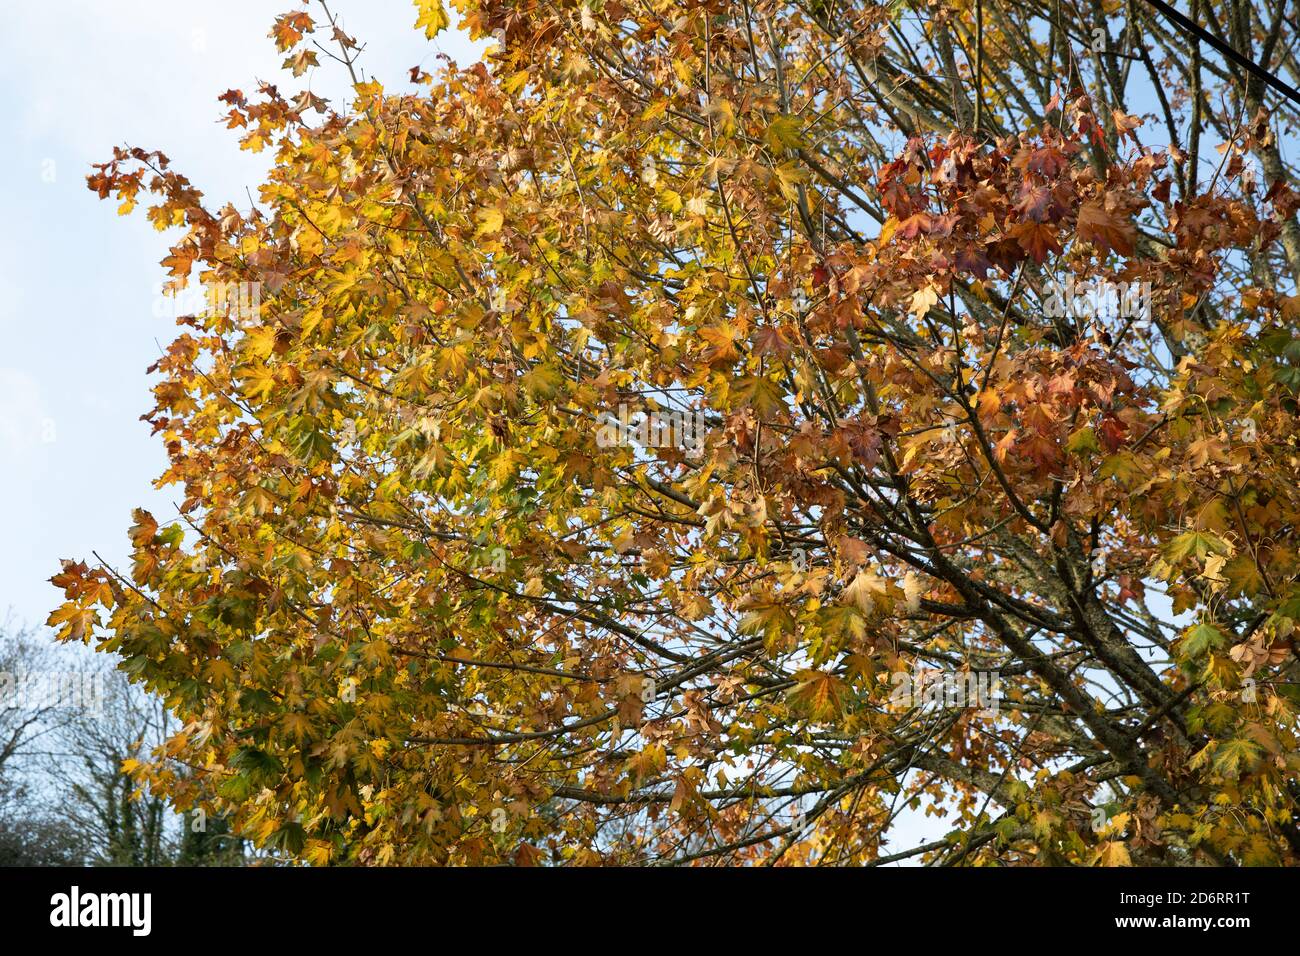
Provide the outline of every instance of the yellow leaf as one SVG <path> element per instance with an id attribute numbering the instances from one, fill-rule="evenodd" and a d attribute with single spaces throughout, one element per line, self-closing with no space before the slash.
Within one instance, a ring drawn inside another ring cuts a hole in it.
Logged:
<path id="1" fill-rule="evenodd" d="M 415 0 L 418 16 L 415 26 L 424 29 L 427 38 L 432 39 L 442 30 L 449 26 L 449 18 L 441 0 Z"/>
<path id="2" fill-rule="evenodd" d="M 848 691 L 843 681 L 837 675 L 817 670 L 808 669 L 798 672 L 795 676 L 800 682 L 790 694 L 791 701 L 804 707 L 814 719 L 823 720 L 834 718 L 842 713 Z"/>
<path id="3" fill-rule="evenodd" d="M 887 596 L 887 582 L 873 571 L 865 568 L 860 570 L 853 580 L 843 591 L 846 602 L 857 607 L 863 614 L 868 616 L 885 604 Z"/>
<path id="4" fill-rule="evenodd" d="M 1108 841 L 1099 847 L 1094 864 L 1108 867 L 1131 866 L 1131 860 L 1128 850 L 1122 841 Z"/>
<path id="5" fill-rule="evenodd" d="M 790 115 L 779 115 L 771 122 L 764 133 L 764 138 L 769 147 L 778 154 L 783 154 L 788 150 L 796 150 L 805 144 L 801 134 L 802 121 L 798 116 Z"/>
<path id="6" fill-rule="evenodd" d="M 928 285 L 914 293 L 909 310 L 917 319 L 923 318 L 938 300 L 937 292 L 933 286 Z"/>
<path id="7" fill-rule="evenodd" d="M 480 226 L 476 233 L 476 237 L 495 235 L 501 230 L 504 219 L 502 211 L 498 208 L 493 207 L 482 210 L 479 215 Z"/>

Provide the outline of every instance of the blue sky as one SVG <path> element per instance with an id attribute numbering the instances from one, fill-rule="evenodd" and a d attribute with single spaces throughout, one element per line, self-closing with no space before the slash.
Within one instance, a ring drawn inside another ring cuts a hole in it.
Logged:
<path id="1" fill-rule="evenodd" d="M 0 235 L 0 620 L 10 608 L 16 621 L 40 625 L 61 595 L 47 582 L 65 556 L 90 560 L 93 549 L 114 565 L 123 563 L 131 508 L 144 505 L 165 521 L 179 496 L 151 488 L 166 463 L 162 447 L 139 417 L 151 407 L 147 369 L 176 330 L 157 295 L 168 236 L 155 231 L 141 213 L 119 218 L 113 201 L 100 202 L 84 185 L 91 163 L 107 160 L 115 144 L 160 149 L 203 191 L 214 209 L 229 200 L 245 209 L 270 160 L 269 151 L 256 155 L 239 150 L 235 131 L 225 130 L 216 96 L 233 87 L 252 93 L 259 78 L 293 91 L 306 86 L 331 100 L 347 95 L 341 68 L 327 59 L 297 81 L 286 72 L 267 33 L 276 15 L 299 8 L 292 0 L 115 0 L 6 3 L 0 49 L 0 201 L 7 227 Z M 434 71 L 438 51 L 465 65 L 479 57 L 465 35 L 446 31 L 433 43 L 413 28 L 416 12 L 409 0 L 331 0 L 344 29 L 366 45 L 360 64 L 392 90 L 406 90 L 411 65 Z"/>

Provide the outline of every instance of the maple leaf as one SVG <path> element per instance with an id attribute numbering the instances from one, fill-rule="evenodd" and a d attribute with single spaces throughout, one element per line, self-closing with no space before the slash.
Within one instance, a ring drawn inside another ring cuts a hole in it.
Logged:
<path id="1" fill-rule="evenodd" d="M 1048 211 L 1052 204 L 1052 196 L 1051 189 L 1045 184 L 1034 185 L 1026 184 L 1022 189 L 1020 197 L 1013 208 L 1021 215 L 1036 222 L 1043 222 L 1047 217 Z"/>
<path id="2" fill-rule="evenodd" d="M 314 25 L 310 15 L 302 11 L 277 16 L 274 26 L 268 35 L 275 40 L 277 49 L 282 52 L 290 49 L 301 41 L 304 35 L 312 31 Z"/>
<path id="3" fill-rule="evenodd" d="M 1075 454 L 1096 453 L 1101 453 L 1101 446 L 1098 441 L 1094 429 L 1090 426 L 1085 426 L 1071 434 L 1066 445 L 1067 450 Z"/>
<path id="4" fill-rule="evenodd" d="M 1191 557 L 1202 559 L 1211 554 L 1231 555 L 1231 548 L 1226 542 L 1214 535 L 1199 531 L 1190 531 L 1179 535 L 1168 542 L 1163 551 L 1170 562 L 1176 563 L 1184 561 Z"/>
<path id="5" fill-rule="evenodd" d="M 782 388 L 765 376 L 750 376 L 737 383 L 734 390 L 735 399 L 753 407 L 761 420 L 772 420 L 785 410 Z"/>
<path id="6" fill-rule="evenodd" d="M 787 358 L 792 351 L 792 347 L 785 337 L 780 328 L 776 326 L 761 326 L 754 331 L 753 342 L 755 353 L 761 355 L 771 355 L 781 359 Z"/>
<path id="7" fill-rule="evenodd" d="M 1131 858 L 1128 849 L 1122 841 L 1110 840 L 1098 847 L 1095 857 L 1096 865 L 1110 867 L 1126 867 L 1132 865 Z"/>
<path id="8" fill-rule="evenodd" d="M 1184 636 L 1179 652 L 1187 659 L 1195 659 L 1201 657 L 1210 650 L 1220 648 L 1226 645 L 1227 641 L 1223 634 L 1212 625 L 1202 622 L 1189 629 Z"/>
<path id="9" fill-rule="evenodd" d="M 1080 207 L 1077 217 L 1077 230 L 1080 238 L 1093 243 L 1103 252 L 1114 251 L 1126 256 L 1133 254 L 1135 233 L 1132 222 L 1127 218 L 1106 210 L 1102 204 L 1095 202 L 1087 202 Z"/>
<path id="10" fill-rule="evenodd" d="M 437 34 L 450 25 L 450 21 L 442 0 L 414 0 L 418 15 L 415 27 L 424 30 L 426 38 L 433 39 Z"/>
<path id="11" fill-rule="evenodd" d="M 501 231 L 504 221 L 503 212 L 498 208 L 493 207 L 482 210 L 479 217 L 480 225 L 475 233 L 476 237 L 491 236 Z"/>
<path id="12" fill-rule="evenodd" d="M 1248 554 L 1243 553 L 1233 558 L 1226 563 L 1223 570 L 1228 583 L 1230 595 L 1241 594 L 1252 596 L 1258 593 L 1263 583 L 1258 566 L 1253 558 Z"/>
<path id="13" fill-rule="evenodd" d="M 1238 738 L 1221 742 L 1215 749 L 1212 765 L 1215 772 L 1227 778 L 1234 779 L 1255 766 L 1263 749 L 1254 741 Z"/>
<path id="14" fill-rule="evenodd" d="M 865 616 L 883 610 L 891 601 L 888 582 L 873 570 L 863 567 L 845 588 L 843 593 L 846 601 L 854 606 Z"/>
<path id="15" fill-rule="evenodd" d="M 1037 262 L 1043 263 L 1050 254 L 1061 252 L 1061 247 L 1056 229 L 1046 224 L 1037 222 L 1022 222 L 1013 227 L 1010 232 L 1029 255 Z"/>
<path id="16" fill-rule="evenodd" d="M 934 286 L 928 285 L 918 290 L 912 295 L 909 310 L 916 318 L 923 318 L 938 301 L 938 293 Z"/>
<path id="17" fill-rule="evenodd" d="M 46 622 L 47 626 L 54 628 L 59 640 L 83 642 L 89 639 L 100 620 L 97 612 L 92 609 L 73 605 L 64 605 L 51 613 Z"/>
<path id="18" fill-rule="evenodd" d="M 812 718 L 818 720 L 831 720 L 842 712 L 849 697 L 849 689 L 842 679 L 836 675 L 812 669 L 806 669 L 798 672 L 795 677 L 798 684 L 789 694 L 791 702 L 807 710 Z"/>
<path id="19" fill-rule="evenodd" d="M 739 337 L 739 330 L 727 323 L 721 323 L 700 328 L 698 335 L 712 347 L 705 354 L 705 360 L 711 362 L 731 361 L 739 358 L 739 352 L 736 347 Z"/>
<path id="20" fill-rule="evenodd" d="M 1119 110 L 1112 110 L 1112 117 L 1117 133 L 1122 137 L 1127 137 L 1136 143 L 1137 139 L 1133 132 L 1142 125 L 1143 121 L 1139 116 L 1125 114 Z"/>
<path id="21" fill-rule="evenodd" d="M 539 399 L 549 399 L 558 393 L 564 380 L 563 376 L 559 369 L 554 366 L 543 363 L 532 367 L 521 379 L 521 383 L 530 394 Z"/>
<path id="22" fill-rule="evenodd" d="M 782 115 L 774 118 L 768 125 L 764 133 L 764 139 L 772 150 L 779 155 L 783 155 L 788 150 L 797 150 L 806 144 L 801 134 L 802 122 L 799 116 Z"/>
<path id="23" fill-rule="evenodd" d="M 1106 414 L 1102 418 L 1098 427 L 1098 432 L 1103 448 L 1107 454 L 1114 453 L 1124 442 L 1129 430 L 1129 426 L 1113 415 Z"/>
<path id="24" fill-rule="evenodd" d="M 149 512 L 138 508 L 133 510 L 132 515 L 134 522 L 128 532 L 131 542 L 138 547 L 143 547 L 151 543 L 158 530 L 158 523 Z"/>
<path id="25" fill-rule="evenodd" d="M 895 234 L 904 239 L 913 239 L 930 231 L 934 223 L 934 219 L 928 212 L 919 211 L 902 220 L 891 231 L 891 235 Z M 887 241 L 887 237 L 882 229 L 881 241 Z"/>
<path id="26" fill-rule="evenodd" d="M 766 605 L 750 609 L 740 621 L 739 630 L 742 634 L 762 635 L 770 642 L 778 640 L 783 631 L 790 629 L 794 622 L 788 611 L 780 605 Z"/>

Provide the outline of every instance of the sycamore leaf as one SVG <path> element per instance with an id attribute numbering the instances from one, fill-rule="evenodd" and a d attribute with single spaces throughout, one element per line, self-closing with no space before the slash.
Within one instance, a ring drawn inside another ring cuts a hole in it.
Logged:
<path id="1" fill-rule="evenodd" d="M 423 28 L 426 38 L 432 39 L 441 31 L 450 25 L 450 21 L 442 0 L 414 0 L 418 13 L 418 17 L 415 25 L 417 29 Z"/>
<path id="2" fill-rule="evenodd" d="M 1219 630 L 1209 623 L 1201 622 L 1188 630 L 1184 635 L 1180 648 L 1180 653 L 1187 659 L 1195 659 L 1214 649 L 1219 649 L 1227 645 L 1228 640 Z"/>
<path id="3" fill-rule="evenodd" d="M 770 420 L 779 415 L 785 408 L 782 388 L 765 376 L 751 376 L 740 381 L 737 385 L 734 394 L 738 401 L 752 406 L 762 420 Z"/>
<path id="4" fill-rule="evenodd" d="M 1229 779 L 1234 779 L 1255 766 L 1263 750 L 1255 741 L 1239 738 L 1235 738 L 1220 743 L 1215 750 L 1212 765 L 1215 772 Z"/>
<path id="5" fill-rule="evenodd" d="M 1228 594 L 1233 595 L 1244 594 L 1250 596 L 1257 594 L 1263 583 L 1256 560 L 1248 553 L 1244 552 L 1229 560 L 1223 567 L 1223 571 L 1228 583 Z"/>
<path id="6" fill-rule="evenodd" d="M 1203 559 L 1211 554 L 1231 555 L 1231 547 L 1222 539 L 1210 533 L 1199 531 L 1189 531 L 1175 537 L 1164 548 L 1164 554 L 1169 561 L 1176 564 L 1191 558 Z"/>
<path id="7" fill-rule="evenodd" d="M 498 207 L 489 207 L 482 210 L 479 215 L 479 227 L 475 234 L 478 237 L 491 236 L 501 231 L 504 220 L 503 212 Z"/>
<path id="8" fill-rule="evenodd" d="M 1096 865 L 1107 867 L 1126 867 L 1132 865 L 1130 854 L 1125 844 L 1118 840 L 1109 840 L 1099 846 L 1094 857 Z"/>
<path id="9" fill-rule="evenodd" d="M 1101 454 L 1101 447 L 1094 430 L 1091 426 L 1084 426 L 1071 434 L 1066 446 L 1068 451 L 1075 454 L 1082 455 L 1089 453 Z"/>
<path id="10" fill-rule="evenodd" d="M 774 118 L 768 126 L 764 134 L 764 138 L 769 147 L 779 155 L 783 155 L 787 150 L 796 150 L 805 145 L 801 132 L 802 122 L 800 117 L 791 115 L 781 115 Z"/>
<path id="11" fill-rule="evenodd" d="M 838 643 L 860 640 L 866 633 L 866 618 L 857 608 L 844 605 L 829 605 L 818 610 L 818 622 L 823 631 Z"/>
<path id="12" fill-rule="evenodd" d="M 863 615 L 868 616 L 883 609 L 887 603 L 888 589 L 888 582 L 871 569 L 862 568 L 844 590 L 844 597 L 846 602 L 856 607 Z"/>
<path id="13" fill-rule="evenodd" d="M 1126 256 L 1132 254 L 1135 232 L 1132 222 L 1126 217 L 1107 211 L 1101 203 L 1091 202 L 1082 205 L 1078 211 L 1077 226 L 1079 237 L 1096 245 L 1104 252 L 1114 251 Z"/>
<path id="14" fill-rule="evenodd" d="M 927 285 L 913 293 L 909 307 L 909 311 L 918 319 L 923 318 L 932 306 L 938 302 L 938 293 L 934 286 Z"/>
<path id="15" fill-rule="evenodd" d="M 521 382 L 529 394 L 539 399 L 549 399 L 558 393 L 564 381 L 562 372 L 555 366 L 546 363 L 535 365 L 521 378 Z"/>
<path id="16" fill-rule="evenodd" d="M 842 712 L 849 696 L 849 689 L 842 679 L 833 674 L 817 670 L 807 669 L 798 672 L 795 677 L 799 684 L 789 694 L 792 703 L 807 711 L 812 718 L 818 720 L 830 720 Z"/>

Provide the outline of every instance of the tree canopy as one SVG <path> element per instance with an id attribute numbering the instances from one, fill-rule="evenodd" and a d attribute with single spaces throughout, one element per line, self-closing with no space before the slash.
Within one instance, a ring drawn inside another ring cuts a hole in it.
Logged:
<path id="1" fill-rule="evenodd" d="M 279 16 L 270 32 L 294 78 L 314 68 L 350 71 L 354 99 L 342 105 L 268 84 L 222 96 L 241 146 L 275 157 L 254 208 L 212 207 L 162 153 L 122 147 L 88 179 L 91 189 L 177 233 L 165 265 L 176 288 L 197 280 L 214 293 L 158 360 L 149 421 L 168 450 L 177 514 L 135 513 L 129 569 L 71 560 L 53 580 L 67 597 L 50 619 L 65 640 L 94 641 L 177 714 L 183 729 L 135 774 L 178 802 L 230 813 L 237 832 L 315 863 L 881 863 L 910 856 L 938 864 L 1294 863 L 1299 853 L 1294 622 L 1300 617 L 1298 197 L 1284 151 L 1298 107 L 1139 0 L 776 1 L 766 0 L 455 0 L 465 29 L 496 44 L 479 64 L 410 72 L 410 91 L 386 90 L 358 61 L 360 46 L 324 2 Z M 1287 5 L 1195 0 L 1190 17 L 1248 59 L 1300 84 Z M 917 847 L 893 842 L 891 830 L 908 807 L 946 810 L 948 835 Z M 417 0 L 418 26 L 432 38 L 450 22 L 439 0 Z"/>

